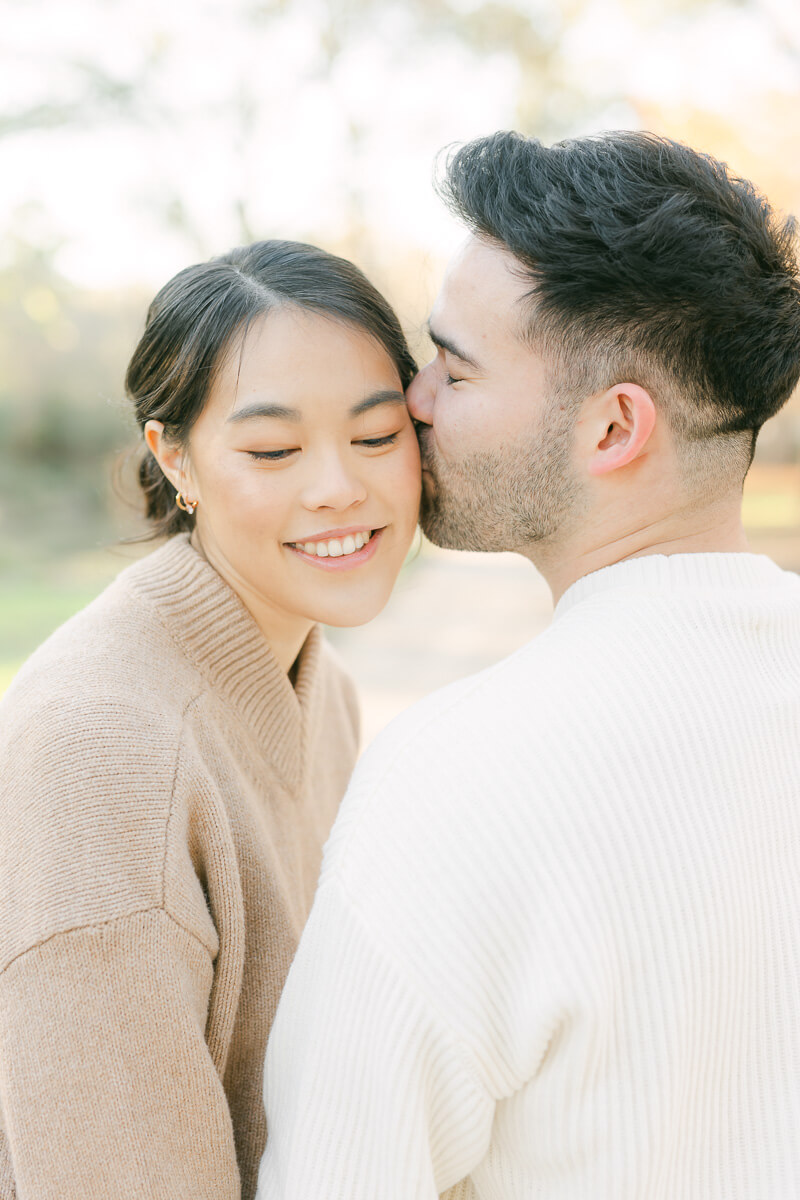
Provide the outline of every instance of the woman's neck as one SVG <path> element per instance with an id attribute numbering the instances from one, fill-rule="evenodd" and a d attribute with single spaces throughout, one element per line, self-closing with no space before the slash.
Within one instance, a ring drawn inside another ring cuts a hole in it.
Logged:
<path id="1" fill-rule="evenodd" d="M 296 661 L 315 622 L 299 614 L 282 612 L 269 604 L 236 573 L 224 557 L 215 553 L 213 548 L 204 545 L 195 528 L 190 540 L 193 547 L 217 572 L 246 607 L 261 631 L 275 659 L 286 673 L 294 686 L 296 675 Z"/>

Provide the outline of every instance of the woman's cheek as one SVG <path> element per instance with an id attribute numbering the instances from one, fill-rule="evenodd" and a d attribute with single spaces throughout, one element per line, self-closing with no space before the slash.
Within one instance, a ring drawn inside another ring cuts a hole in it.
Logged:
<path id="1" fill-rule="evenodd" d="M 381 488 L 390 498 L 395 509 L 407 506 L 411 509 L 415 504 L 421 491 L 421 477 L 419 452 L 415 438 L 412 445 L 409 444 L 402 453 L 395 453 L 389 470 L 384 470 L 380 483 Z"/>
<path id="2" fill-rule="evenodd" d="M 409 494 L 416 505 L 418 505 L 421 493 L 421 464 L 420 449 L 416 436 L 412 435 L 409 443 L 406 467 Z"/>
<path id="3" fill-rule="evenodd" d="M 421 475 L 421 463 L 419 443 L 413 429 L 409 429 L 404 437 L 402 447 L 402 453 L 397 455 L 401 469 L 408 479 L 412 487 L 419 483 Z"/>
<path id="4" fill-rule="evenodd" d="M 240 475 L 231 490 L 234 502 L 254 514 L 267 515 L 282 506 L 291 490 L 291 482 L 285 471 L 266 468 L 252 469 Z"/>

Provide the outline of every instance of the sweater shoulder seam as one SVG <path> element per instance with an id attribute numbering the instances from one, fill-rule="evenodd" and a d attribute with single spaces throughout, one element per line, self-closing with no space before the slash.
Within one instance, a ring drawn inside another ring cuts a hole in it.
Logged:
<path id="1" fill-rule="evenodd" d="M 174 925 L 200 946 L 211 959 L 213 957 L 209 949 L 198 935 L 177 919 L 164 905 L 160 904 L 134 910 L 98 921 L 80 923 L 71 927 L 57 930 L 43 938 L 39 939 L 16 954 L 0 969 L 0 979 L 16 963 L 30 954 L 56 940 L 67 936 L 104 928 L 152 913 L 161 913 Z"/>
<path id="2" fill-rule="evenodd" d="M 431 1012 L 439 1026 L 446 1031 L 459 1058 L 477 1088 L 494 1102 L 495 1098 L 481 1077 L 475 1061 L 479 1057 L 460 1032 L 455 1030 L 437 1004 L 418 983 L 412 971 L 408 970 L 404 963 L 399 962 L 382 947 L 376 931 L 362 912 L 360 907 L 350 892 L 344 879 L 339 875 L 331 876 L 320 885 L 320 890 L 329 886 L 337 886 L 353 916 L 367 935 L 374 950 L 416 998 Z"/>
<path id="3" fill-rule="evenodd" d="M 164 829 L 164 841 L 161 877 L 161 907 L 168 912 L 166 901 L 166 880 L 170 841 L 171 827 L 176 807 L 176 793 L 178 774 L 181 762 L 184 743 L 186 721 L 190 711 L 200 700 L 205 693 L 201 692 L 194 695 L 186 704 L 181 714 L 179 733 L 176 749 L 170 788 L 168 809 Z"/>

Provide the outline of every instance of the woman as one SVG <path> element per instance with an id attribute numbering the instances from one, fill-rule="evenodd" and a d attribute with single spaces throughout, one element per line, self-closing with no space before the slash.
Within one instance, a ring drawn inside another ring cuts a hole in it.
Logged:
<path id="1" fill-rule="evenodd" d="M 415 368 L 393 311 L 353 265 L 307 245 L 264 241 L 179 273 L 156 297 L 126 381 L 147 448 L 139 473 L 154 531 L 168 536 L 164 546 L 126 570 L 94 603 L 58 631 L 28 662 L 3 703 L 0 743 L 0 1107 L 5 1136 L 0 1145 L 0 1196 L 70 1199 L 252 1197 L 265 1136 L 260 1075 L 273 1012 L 313 895 L 320 853 L 357 753 L 354 690 L 322 641 L 317 624 L 358 625 L 372 618 L 386 602 L 415 530 L 420 486 L 418 448 L 403 394 Z"/>

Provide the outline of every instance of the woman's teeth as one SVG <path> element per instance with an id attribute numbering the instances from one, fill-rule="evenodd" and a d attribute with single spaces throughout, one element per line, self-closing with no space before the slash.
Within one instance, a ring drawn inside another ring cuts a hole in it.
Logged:
<path id="1" fill-rule="evenodd" d="M 370 539 L 374 531 L 364 531 L 340 539 L 336 538 L 320 542 L 294 543 L 296 547 L 303 550 L 307 554 L 319 557 L 338 557 L 350 555 L 361 549 Z"/>

